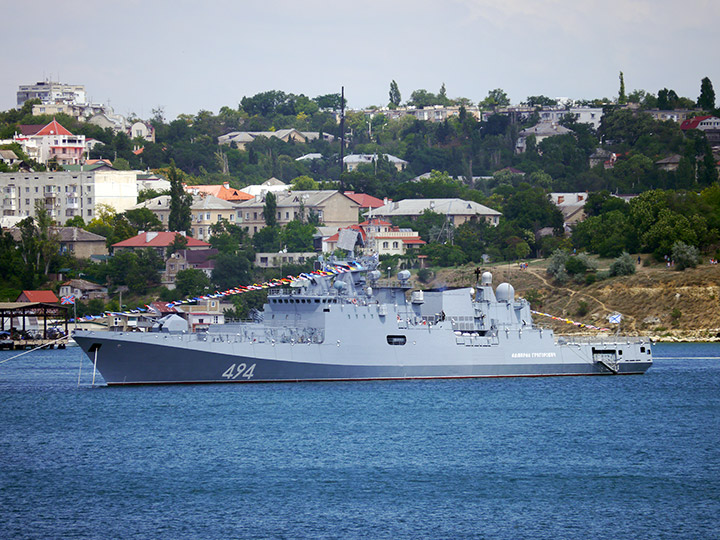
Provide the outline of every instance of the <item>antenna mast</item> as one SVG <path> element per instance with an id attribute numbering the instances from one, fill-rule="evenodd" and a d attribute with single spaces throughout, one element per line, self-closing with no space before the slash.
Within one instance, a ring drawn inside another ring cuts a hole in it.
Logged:
<path id="1" fill-rule="evenodd" d="M 342 179 L 342 174 L 344 170 L 344 146 L 345 142 L 344 133 L 344 123 L 345 119 L 344 110 L 345 106 L 344 93 L 344 85 L 341 88 L 341 104 L 340 127 L 340 174 L 339 179 L 340 191 L 344 193 L 344 187 Z"/>

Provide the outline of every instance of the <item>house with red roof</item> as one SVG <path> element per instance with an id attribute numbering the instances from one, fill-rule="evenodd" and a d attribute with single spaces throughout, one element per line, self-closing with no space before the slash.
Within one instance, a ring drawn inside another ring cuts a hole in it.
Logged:
<path id="1" fill-rule="evenodd" d="M 181 236 L 187 240 L 187 244 L 183 249 L 189 250 L 206 249 L 212 247 L 209 243 L 187 236 L 180 232 L 172 232 L 162 231 L 160 232 L 152 231 L 142 232 L 135 236 L 112 245 L 113 252 L 124 250 L 130 250 L 130 251 L 148 248 L 155 249 L 162 258 L 165 259 L 167 248 L 171 246 L 175 240 L 176 236 Z"/>
<path id="2" fill-rule="evenodd" d="M 345 191 L 344 194 L 360 205 L 360 210 L 363 214 L 376 208 L 380 208 L 389 202 L 386 198 L 384 201 L 373 196 L 362 193 L 356 193 L 353 191 Z"/>
<path id="3" fill-rule="evenodd" d="M 685 131 L 692 129 L 696 129 L 704 131 L 713 130 L 720 130 L 720 118 L 708 115 L 698 116 L 686 120 L 681 123 L 681 129 Z"/>
<path id="4" fill-rule="evenodd" d="M 229 185 L 226 181 L 225 183 L 216 185 L 184 185 L 185 191 L 194 195 L 212 195 L 226 201 L 232 202 L 249 200 L 254 198 L 253 196 L 238 189 L 232 188 Z"/>
<path id="5" fill-rule="evenodd" d="M 76 165 L 81 163 L 86 149 L 85 135 L 74 135 L 54 119 L 46 125 L 19 125 L 19 132 L 15 134 L 13 140 L 21 145 L 30 158 L 44 164 L 52 160 L 56 161 L 60 165 Z"/>
<path id="6" fill-rule="evenodd" d="M 15 302 L 29 302 L 34 303 L 38 302 L 47 303 L 58 303 L 59 301 L 54 292 L 49 290 L 23 290 Z"/>
<path id="7" fill-rule="evenodd" d="M 349 227 L 345 230 L 356 231 L 358 240 L 362 247 L 364 254 L 371 255 L 375 254 L 380 255 L 405 255 L 414 250 L 418 249 L 426 243 L 420 238 L 419 233 L 410 229 L 399 228 L 384 220 L 376 218 L 372 218 L 359 224 Z M 324 243 L 324 251 L 331 252 L 337 249 L 340 236 L 340 231 L 334 235 L 330 236 Z"/>

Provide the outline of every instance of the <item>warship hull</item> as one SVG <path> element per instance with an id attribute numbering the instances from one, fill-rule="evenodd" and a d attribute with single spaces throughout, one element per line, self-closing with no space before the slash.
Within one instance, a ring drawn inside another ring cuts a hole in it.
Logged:
<path id="1" fill-rule="evenodd" d="M 203 341 L 192 335 L 169 336 L 133 333 L 89 332 L 85 335 L 76 334 L 75 339 L 95 365 L 108 385 L 194 383 L 227 383 L 459 378 L 635 374 L 643 374 L 652 364 L 648 343 L 612 340 L 591 344 L 555 344 L 550 335 L 545 341 L 539 339 L 531 345 L 521 338 L 501 340 L 492 345 L 485 340 L 453 336 L 445 346 L 438 345 L 440 330 L 420 332 L 405 332 L 406 343 L 401 345 L 374 344 L 370 341 L 342 343 L 281 343 L 237 342 L 232 334 L 205 335 Z M 592 350 L 602 346 L 603 361 Z"/>

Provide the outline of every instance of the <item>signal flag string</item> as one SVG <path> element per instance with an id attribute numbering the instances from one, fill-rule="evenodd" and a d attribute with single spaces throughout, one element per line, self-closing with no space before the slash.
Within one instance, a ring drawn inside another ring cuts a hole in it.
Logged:
<path id="1" fill-rule="evenodd" d="M 358 262 L 349 262 L 344 265 L 324 265 L 322 270 L 317 270 L 310 272 L 302 273 L 297 276 L 288 276 L 281 278 L 275 278 L 268 281 L 246 286 L 238 286 L 221 292 L 217 290 L 215 293 L 169 302 L 165 305 L 169 307 L 173 307 L 185 304 L 190 304 L 199 301 L 226 297 L 253 291 L 271 288 L 290 284 L 300 279 L 310 279 L 314 277 L 325 277 L 364 269 Z M 151 310 L 150 305 L 144 305 L 146 306 L 124 311 L 107 311 L 100 315 L 88 315 L 77 318 L 78 321 L 90 321 L 111 315 L 120 314 L 130 314 L 145 313 Z M 75 319 L 70 319 L 69 322 L 74 322 Z"/>
<path id="2" fill-rule="evenodd" d="M 553 319 L 559 321 L 574 325 L 581 328 L 585 328 L 595 330 L 609 332 L 611 329 L 598 327 L 592 325 L 570 320 L 570 319 L 553 316 L 549 314 L 532 310 L 531 311 L 532 314 L 539 315 Z"/>

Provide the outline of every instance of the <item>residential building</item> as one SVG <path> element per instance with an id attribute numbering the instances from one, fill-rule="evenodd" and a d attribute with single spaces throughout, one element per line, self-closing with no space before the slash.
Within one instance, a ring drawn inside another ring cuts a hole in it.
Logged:
<path id="1" fill-rule="evenodd" d="M 85 135 L 74 135 L 54 119 L 50 123 L 44 126 L 38 125 L 19 125 L 20 132 L 15 134 L 13 140 L 21 145 L 29 157 L 41 163 L 46 164 L 50 161 L 56 161 L 59 165 L 78 164 L 82 162 L 86 150 Z"/>
<path id="2" fill-rule="evenodd" d="M 317 253 L 313 252 L 260 252 L 255 254 L 255 266 L 263 268 L 276 268 L 291 264 L 304 264 L 309 260 L 317 257 Z"/>
<path id="3" fill-rule="evenodd" d="M 157 192 L 170 191 L 171 183 L 164 177 L 148 172 L 137 172 L 137 182 L 138 192 L 145 190 L 153 190 Z"/>
<path id="4" fill-rule="evenodd" d="M 361 214 L 362 213 L 368 212 L 381 207 L 388 203 L 388 199 L 382 200 L 377 198 L 363 193 L 356 193 L 352 191 L 346 191 L 343 193 L 357 203 L 360 207 Z"/>
<path id="5" fill-rule="evenodd" d="M 550 199 L 556 205 L 563 215 L 564 226 L 565 232 L 570 232 L 572 226 L 584 220 L 586 216 L 584 211 L 584 207 L 588 198 L 588 192 L 575 192 L 573 193 L 550 193 Z"/>
<path id="6" fill-rule="evenodd" d="M 596 131 L 600 126 L 601 121 L 603 114 L 603 109 L 599 107 L 595 108 L 585 107 L 580 107 L 564 108 L 544 108 L 539 111 L 540 121 L 544 123 L 553 123 L 557 124 L 569 115 L 574 118 L 577 123 L 587 124 L 592 126 Z"/>
<path id="7" fill-rule="evenodd" d="M 291 186 L 274 177 L 273 177 L 258 185 L 249 185 L 243 188 L 242 187 L 242 192 L 247 194 L 253 197 L 264 196 L 265 193 L 271 192 L 276 193 L 290 191 Z"/>
<path id="8" fill-rule="evenodd" d="M 395 227 L 389 222 L 374 217 L 357 225 L 348 228 L 359 235 L 359 242 L 362 246 L 361 251 L 367 255 L 405 255 L 411 251 L 415 251 L 425 244 L 418 232 L 408 229 Z M 337 247 L 340 235 L 340 231 L 325 241 L 323 249 L 333 253 Z"/>
<path id="9" fill-rule="evenodd" d="M 702 111 L 698 110 L 666 110 L 651 109 L 643 111 L 657 120 L 664 121 L 672 121 L 681 124 L 694 115 L 699 115 Z"/>
<path id="10" fill-rule="evenodd" d="M 356 169 L 360 165 L 366 164 L 371 165 L 376 163 L 378 159 L 378 154 L 351 154 L 343 158 L 343 163 L 349 173 Z M 408 162 L 389 154 L 383 154 L 383 157 L 387 159 L 399 172 L 407 168 Z"/>
<path id="11" fill-rule="evenodd" d="M 414 219 L 421 215 L 426 211 L 430 211 L 445 215 L 450 223 L 456 227 L 466 222 L 477 219 L 483 219 L 493 226 L 498 226 L 501 213 L 478 203 L 457 198 L 448 199 L 408 199 L 389 203 L 373 211 L 373 217 L 389 220 L 394 217 L 403 217 Z"/>
<path id="12" fill-rule="evenodd" d="M 534 126 L 520 131 L 517 143 L 516 144 L 516 153 L 519 154 L 525 152 L 527 144 L 527 138 L 534 135 L 536 144 L 537 144 L 550 137 L 572 133 L 572 130 L 553 122 L 540 122 Z"/>
<path id="13" fill-rule="evenodd" d="M 186 304 L 177 307 L 178 314 L 187 320 L 191 332 L 199 332 L 208 331 L 210 324 L 224 324 L 225 320 L 223 308 L 220 299 L 208 299 L 198 301 L 196 305 Z"/>
<path id="14" fill-rule="evenodd" d="M 172 254 L 166 261 L 165 270 L 161 277 L 161 283 L 166 286 L 171 290 L 175 288 L 175 282 L 178 272 L 189 269 L 197 269 L 202 271 L 210 278 L 214 269 L 218 250 L 214 248 L 207 248 L 205 249 L 180 250 Z"/>
<path id="15" fill-rule="evenodd" d="M 685 131 L 692 129 L 695 129 L 703 131 L 716 130 L 720 130 L 720 118 L 708 115 L 698 116 L 683 121 L 680 127 Z"/>
<path id="16" fill-rule="evenodd" d="M 7 165 L 12 166 L 16 163 L 20 161 L 17 155 L 11 150 L 4 149 L 0 149 L 0 160 Z"/>
<path id="17" fill-rule="evenodd" d="M 0 173 L 0 190 L 2 194 L 2 216 L 35 217 L 36 201 L 43 205 L 53 219 L 62 223 L 75 216 L 81 216 L 87 223 L 95 217 L 97 204 L 102 204 L 110 206 L 121 213 L 137 204 L 137 190 L 136 175 L 134 171 L 97 170 L 93 171 L 56 171 L 34 172 L 22 171 L 6 173 Z"/>
<path id="18" fill-rule="evenodd" d="M 233 202 L 248 200 L 255 197 L 239 189 L 231 188 L 228 182 L 225 183 L 216 185 L 184 185 L 185 191 L 194 195 L 198 195 L 202 194 L 214 196 L 226 201 Z"/>
<path id="19" fill-rule="evenodd" d="M 59 290 L 60 297 L 74 296 L 77 299 L 87 300 L 90 299 L 106 299 L 108 294 L 108 288 L 83 279 L 72 279 L 62 284 Z"/>
<path id="20" fill-rule="evenodd" d="M 59 243 L 61 253 L 68 253 L 79 259 L 89 259 L 95 256 L 103 256 L 108 255 L 108 251 L 105 237 L 82 229 L 77 227 L 55 227 L 51 229 L 57 236 Z"/>
<path id="21" fill-rule="evenodd" d="M 670 171 L 674 171 L 678 169 L 682 157 L 678 154 L 674 154 L 662 159 L 655 162 L 655 163 L 661 170 Z"/>
<path id="22" fill-rule="evenodd" d="M 449 106 L 437 105 L 420 108 L 412 106 L 391 108 L 387 107 L 368 109 L 357 112 L 362 112 L 367 118 L 371 119 L 380 114 L 389 119 L 394 120 L 407 116 L 411 116 L 421 121 L 438 122 L 442 122 L 450 118 L 459 116 L 461 107 L 454 105 Z M 482 117 L 482 111 L 476 106 L 467 106 L 465 109 L 467 114 L 473 116 L 479 121 Z"/>
<path id="23" fill-rule="evenodd" d="M 17 302 L 40 303 L 58 303 L 59 300 L 53 291 L 47 290 L 23 290 L 15 301 Z"/>
<path id="24" fill-rule="evenodd" d="M 17 93 L 17 107 L 20 108 L 27 101 L 31 99 L 39 99 L 43 102 L 48 103 L 76 103 L 78 104 L 86 102 L 86 93 L 84 85 L 73 85 L 50 81 L 46 80 L 29 85 L 19 85 Z"/>
<path id="25" fill-rule="evenodd" d="M 155 129 L 151 123 L 137 120 L 132 125 L 127 128 L 127 133 L 130 139 L 137 139 L 139 138 L 149 142 L 155 142 Z"/>
<path id="26" fill-rule="evenodd" d="M 159 232 L 152 231 L 148 232 L 142 232 L 135 236 L 112 245 L 113 252 L 117 252 L 123 250 L 129 250 L 131 251 L 148 248 L 155 249 L 160 256 L 164 259 L 166 258 L 167 248 L 173 244 L 177 235 L 184 237 L 187 243 L 184 249 L 189 250 L 202 249 L 206 249 L 211 247 L 209 243 L 187 236 L 179 232 Z"/>
<path id="27" fill-rule="evenodd" d="M 359 204 L 345 194 L 335 190 L 316 190 L 312 191 L 292 191 L 276 193 L 277 221 L 279 225 L 285 225 L 291 221 L 299 219 L 307 219 L 311 212 L 317 216 L 319 221 L 327 226 L 339 228 L 347 227 L 358 222 L 358 216 Z M 256 197 L 251 200 L 245 201 L 236 205 L 237 211 L 237 224 L 245 227 L 248 232 L 252 235 L 265 226 L 265 221 L 262 215 L 265 203 L 264 197 Z"/>
<path id="28" fill-rule="evenodd" d="M 247 144 L 259 137 L 276 138 L 284 142 L 290 142 L 305 143 L 318 139 L 322 136 L 324 140 L 331 141 L 335 139 L 335 136 L 320 132 L 302 132 L 293 128 L 273 131 L 237 131 L 228 133 L 218 137 L 218 145 L 235 145 L 239 150 L 244 150 Z"/>
<path id="29" fill-rule="evenodd" d="M 211 195 L 193 195 L 193 201 L 191 205 L 191 233 L 194 238 L 201 239 L 208 239 L 211 235 L 210 226 L 223 220 L 234 223 L 236 219 L 236 204 L 230 202 Z M 152 211 L 161 222 L 164 228 L 168 227 L 170 213 L 171 195 L 162 195 L 134 205 L 132 209 L 146 208 Z"/>

